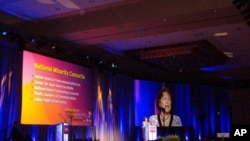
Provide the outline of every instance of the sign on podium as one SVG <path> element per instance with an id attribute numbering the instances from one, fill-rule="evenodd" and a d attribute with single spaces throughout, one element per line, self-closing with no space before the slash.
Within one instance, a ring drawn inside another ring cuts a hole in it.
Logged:
<path id="1" fill-rule="evenodd" d="M 148 126 L 143 127 L 142 131 L 143 129 L 143 137 L 144 141 L 152 140 L 156 140 L 157 138 L 157 127 L 155 126 L 150 125 Z"/>

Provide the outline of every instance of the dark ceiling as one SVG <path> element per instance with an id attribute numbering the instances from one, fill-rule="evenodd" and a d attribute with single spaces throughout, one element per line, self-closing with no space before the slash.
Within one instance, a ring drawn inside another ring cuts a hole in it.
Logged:
<path id="1" fill-rule="evenodd" d="M 250 74 L 250 57 L 249 53 L 250 37 L 250 30 L 249 9 L 250 5 L 248 0 L 184 0 L 84 0 L 0 0 L 0 14 L 1 32 L 6 31 L 12 34 L 6 38 L 14 35 L 17 43 L 22 47 L 29 50 L 79 64 L 91 66 L 98 66 L 103 70 L 110 70 L 140 79 L 174 82 L 202 83 L 229 86 L 249 86 Z M 6 36 L 0 38 L 5 41 Z"/>

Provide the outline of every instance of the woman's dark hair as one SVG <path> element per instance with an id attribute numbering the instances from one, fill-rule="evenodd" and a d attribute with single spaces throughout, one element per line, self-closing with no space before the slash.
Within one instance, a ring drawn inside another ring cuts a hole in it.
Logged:
<path id="1" fill-rule="evenodd" d="M 171 91 L 167 88 L 162 88 L 158 93 L 156 101 L 157 107 L 160 112 L 161 107 L 159 107 L 159 102 L 162 97 L 163 97 L 163 93 L 166 92 L 170 95 L 171 101 L 171 108 L 170 112 L 172 112 L 173 106 L 173 102 L 172 95 Z"/>

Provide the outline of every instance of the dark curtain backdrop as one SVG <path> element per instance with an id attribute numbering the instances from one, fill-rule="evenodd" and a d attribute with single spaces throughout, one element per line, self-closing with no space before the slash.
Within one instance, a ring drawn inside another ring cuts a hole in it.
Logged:
<path id="1" fill-rule="evenodd" d="M 1 83 L 0 96 L 0 139 L 2 141 L 6 138 L 8 138 L 8 134 L 11 128 L 12 123 L 16 120 L 19 120 L 20 116 L 21 98 L 21 66 L 21 54 L 19 53 L 18 46 L 14 44 L 7 42 L 2 42 L 0 40 L 0 79 Z"/>
<path id="2" fill-rule="evenodd" d="M 157 82 L 139 80 L 135 80 L 131 77 L 106 71 L 100 70 L 96 66 L 93 70 L 93 79 L 94 77 L 93 88 L 94 101 L 93 110 L 94 124 L 96 128 L 95 138 L 101 141 L 122 141 L 135 140 L 139 138 L 136 134 L 135 127 L 141 126 L 141 123 L 144 116 L 148 116 L 157 112 L 154 105 L 155 97 L 159 89 L 164 86 L 171 88 L 175 95 L 175 113 L 179 115 L 182 119 L 184 126 L 190 126 L 194 128 L 196 137 L 200 139 L 205 136 L 214 136 L 218 132 L 229 132 L 230 120 L 229 108 L 227 96 L 224 89 L 210 86 L 206 86 L 195 84 L 172 84 Z M 3 141 L 9 137 L 10 128 L 15 120 L 20 120 L 21 102 L 21 85 L 22 55 L 19 51 L 18 46 L 10 43 L 0 42 L 0 62 L 1 60 L 0 69 L 1 90 L 0 97 L 0 140 Z M 31 135 L 34 141 L 55 141 L 55 126 L 24 125 L 23 128 L 23 133 Z"/>
<path id="3" fill-rule="evenodd" d="M 200 138 L 208 136 L 216 136 L 216 133 L 221 132 L 230 132 L 230 128 L 231 120 L 229 98 L 224 88 L 211 86 L 200 85 L 196 84 L 197 85 L 192 85 L 190 86 L 191 90 L 191 94 L 192 114 L 192 120 L 193 128 L 194 126 L 196 132 L 196 136 Z"/>

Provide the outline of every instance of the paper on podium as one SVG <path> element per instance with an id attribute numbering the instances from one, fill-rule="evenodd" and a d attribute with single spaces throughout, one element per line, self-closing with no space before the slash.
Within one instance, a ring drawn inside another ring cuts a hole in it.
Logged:
<path id="1" fill-rule="evenodd" d="M 157 138 L 157 127 L 155 126 L 150 125 L 148 126 L 143 127 L 143 135 L 144 141 L 152 140 L 156 140 Z"/>

